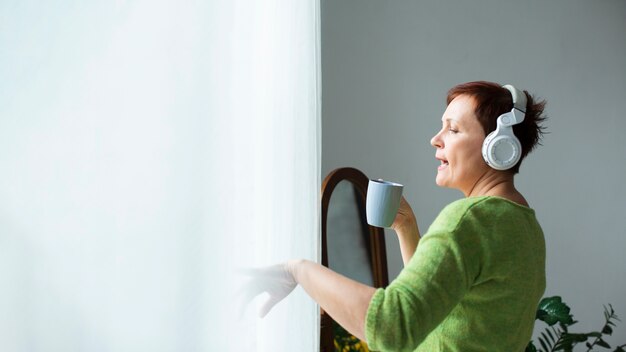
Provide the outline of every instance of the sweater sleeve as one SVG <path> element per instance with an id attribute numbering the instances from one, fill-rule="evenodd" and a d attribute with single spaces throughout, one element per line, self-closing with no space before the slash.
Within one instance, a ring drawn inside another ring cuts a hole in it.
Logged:
<path id="1" fill-rule="evenodd" d="M 469 289 L 480 268 L 480 246 L 477 242 L 477 237 L 472 231 L 471 220 L 467 219 L 468 207 L 453 206 L 445 208 L 421 240 L 412 259 L 395 280 L 385 289 L 378 289 L 370 302 L 366 316 L 365 329 L 366 340 L 372 350 L 383 351 L 413 351 L 437 325 L 442 322 Z"/>

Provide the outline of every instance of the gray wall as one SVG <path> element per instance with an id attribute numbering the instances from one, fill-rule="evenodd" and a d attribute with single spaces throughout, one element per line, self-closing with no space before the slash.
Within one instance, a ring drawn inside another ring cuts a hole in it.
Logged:
<path id="1" fill-rule="evenodd" d="M 457 191 L 438 188 L 434 182 L 437 165 L 429 139 L 439 129 L 447 90 L 457 83 L 474 80 L 486 80 L 513 84 L 548 100 L 549 132 L 540 148 L 526 159 L 515 182 L 536 211 L 546 234 L 548 287 L 545 295 L 560 295 L 572 308 L 578 330 L 599 329 L 603 321 L 603 304 L 612 303 L 618 314 L 626 318 L 626 186 L 626 122 L 623 104 L 626 99 L 626 0 L 583 1 L 514 1 L 484 0 L 468 2 L 432 1 L 412 1 L 334 0 L 322 2 L 323 151 L 322 164 L 323 176 L 336 167 L 351 166 L 361 169 L 370 177 L 394 180 L 405 184 L 405 195 L 416 213 L 421 231 L 425 232 L 440 210 L 448 203 L 463 196 Z M 395 277 L 402 265 L 396 237 L 390 231 L 387 235 L 390 277 Z M 622 320 L 609 342 L 626 344 L 626 320 Z"/>

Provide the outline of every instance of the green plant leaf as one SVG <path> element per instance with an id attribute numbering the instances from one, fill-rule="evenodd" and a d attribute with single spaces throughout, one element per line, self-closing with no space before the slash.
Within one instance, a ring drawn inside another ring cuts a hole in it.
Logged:
<path id="1" fill-rule="evenodd" d="M 546 352 L 550 350 L 548 347 L 548 344 L 540 337 L 539 336 L 539 341 L 542 348 L 544 352 Z"/>
<path id="2" fill-rule="evenodd" d="M 563 333 L 560 340 L 555 346 L 554 351 L 573 351 L 573 346 L 578 343 L 585 342 L 591 337 L 597 337 L 599 333 L 592 332 L 594 333 Z"/>
<path id="3" fill-rule="evenodd" d="M 540 301 L 536 316 L 536 319 L 543 321 L 552 327 L 555 323 L 560 323 L 566 326 L 574 324 L 573 316 L 570 313 L 570 307 L 563 302 L 560 296 L 556 296 L 552 297 L 548 297 L 544 298 Z"/>
<path id="4" fill-rule="evenodd" d="M 537 350 L 533 343 L 532 339 L 527 346 L 525 350 L 525 352 L 537 352 Z"/>
<path id="5" fill-rule="evenodd" d="M 550 338 L 550 343 L 553 344 L 554 344 L 555 340 L 556 340 L 550 329 L 546 329 L 545 331 Z"/>
<path id="6" fill-rule="evenodd" d="M 611 348 L 610 344 L 601 338 L 604 335 L 611 335 L 615 326 L 614 321 L 620 321 L 611 304 L 604 306 L 604 314 L 606 322 L 601 332 L 577 333 L 568 333 L 568 327 L 576 323 L 570 313 L 570 308 L 563 302 L 559 296 L 543 298 L 538 307 L 536 315 L 536 319 L 544 321 L 548 326 L 545 330 L 538 338 L 538 340 L 543 352 L 556 351 L 572 352 L 575 345 L 584 342 L 589 352 L 595 347 Z M 532 340 L 526 348 L 525 352 L 536 352 L 538 351 Z M 626 352 L 626 343 L 615 348 L 612 352 Z M 560 329 L 554 327 L 558 322 Z M 591 342 L 587 342 L 591 338 L 596 338 Z"/>
<path id="7" fill-rule="evenodd" d="M 600 346 L 608 349 L 612 347 L 605 341 L 601 339 L 600 339 L 596 341 L 596 344 Z"/>

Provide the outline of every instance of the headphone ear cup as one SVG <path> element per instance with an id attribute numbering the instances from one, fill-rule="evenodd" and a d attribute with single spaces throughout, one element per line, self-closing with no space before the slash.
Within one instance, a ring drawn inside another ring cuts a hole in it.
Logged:
<path id="1" fill-rule="evenodd" d="M 493 167 L 489 157 L 490 151 L 490 144 L 493 139 L 495 135 L 495 131 L 492 131 L 492 132 L 488 134 L 486 138 L 484 140 L 482 147 L 482 155 L 484 160 L 489 166 Z"/>
<path id="2" fill-rule="evenodd" d="M 511 156 L 511 159 L 507 162 L 506 167 L 506 169 L 509 169 L 513 167 L 517 164 L 521 157 L 522 148 L 521 143 L 517 137 L 513 135 L 513 136 L 508 137 L 510 140 L 513 147 L 513 152 Z"/>
<path id="3" fill-rule="evenodd" d="M 521 156 L 521 144 L 515 136 L 501 133 L 496 135 L 495 131 L 488 135 L 483 143 L 482 153 L 484 159 L 489 166 L 497 170 L 506 170 L 512 168 L 519 160 Z"/>

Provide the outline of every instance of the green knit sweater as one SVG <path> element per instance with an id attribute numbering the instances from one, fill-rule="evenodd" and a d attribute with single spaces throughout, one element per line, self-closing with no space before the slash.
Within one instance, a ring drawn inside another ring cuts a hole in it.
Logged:
<path id="1" fill-rule="evenodd" d="M 463 198 L 445 207 L 422 238 L 413 257 L 395 280 L 386 288 L 377 290 L 368 307 L 365 330 L 368 346 L 375 351 L 445 351 L 458 352 L 487 351 L 492 352 L 503 351 L 510 352 L 523 351 L 531 337 L 538 303 L 545 290 L 545 245 L 543 233 L 533 210 L 503 198 L 490 196 Z"/>

